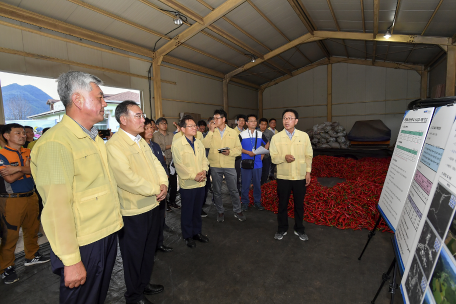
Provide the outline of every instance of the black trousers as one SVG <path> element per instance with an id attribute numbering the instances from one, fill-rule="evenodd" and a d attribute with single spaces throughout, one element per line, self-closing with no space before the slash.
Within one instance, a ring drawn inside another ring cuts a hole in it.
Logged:
<path id="1" fill-rule="evenodd" d="M 181 200 L 181 225 L 182 235 L 184 239 L 190 238 L 196 235 L 201 233 L 202 229 L 202 225 L 201 212 L 203 203 L 204 195 L 204 187 L 198 187 L 200 188 L 188 189 L 184 189 L 180 188 Z"/>
<path id="2" fill-rule="evenodd" d="M 288 206 L 290 195 L 293 190 L 294 202 L 294 212 L 295 222 L 294 229 L 296 232 L 303 233 L 305 229 L 303 224 L 304 204 L 304 199 L 306 192 L 306 180 L 289 180 L 277 179 L 277 189 L 279 200 L 278 213 L 277 217 L 278 221 L 278 232 L 287 232 L 288 228 Z"/>
<path id="3" fill-rule="evenodd" d="M 262 162 L 263 168 L 262 166 L 261 184 L 262 186 L 267 181 L 269 177 L 269 173 L 271 165 L 271 157 L 264 157 Z"/>
<path id="4" fill-rule="evenodd" d="M 165 223 L 166 204 L 165 200 L 161 200 L 159 204 L 159 214 L 160 220 L 158 238 L 157 247 L 162 246 L 163 244 L 164 238 L 163 234 Z"/>
<path id="5" fill-rule="evenodd" d="M 154 257 L 158 239 L 159 227 L 161 223 L 159 217 L 160 212 L 158 207 L 147 212 L 133 216 L 123 216 L 124 228 L 119 233 L 119 243 L 123 261 L 125 283 L 127 288 L 125 294 L 126 302 L 137 302 L 143 299 L 143 292 L 145 287 L 149 284 L 154 263 Z"/>
<path id="6" fill-rule="evenodd" d="M 173 175 L 170 174 L 168 178 L 169 184 L 168 190 L 169 196 L 168 202 L 171 203 L 175 203 L 176 199 L 177 189 L 177 173 Z"/>
<path id="7" fill-rule="evenodd" d="M 117 253 L 117 232 L 88 245 L 79 247 L 82 262 L 87 272 L 87 276 L 85 284 L 71 289 L 65 286 L 64 273 L 64 266 L 61 260 L 56 256 L 52 250 L 50 253 L 52 270 L 55 274 L 60 275 L 60 290 L 59 303 L 71 304 L 88 303 L 104 303 L 108 292 L 111 276 Z"/>
<path id="8" fill-rule="evenodd" d="M 238 192 L 240 192 L 242 191 L 241 178 L 241 165 L 242 157 L 240 156 L 235 158 L 235 167 L 237 175 L 237 186 Z"/>

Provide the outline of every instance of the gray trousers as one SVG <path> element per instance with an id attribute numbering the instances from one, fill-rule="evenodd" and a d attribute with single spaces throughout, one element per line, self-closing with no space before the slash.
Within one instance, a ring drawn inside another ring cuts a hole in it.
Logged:
<path id="1" fill-rule="evenodd" d="M 235 168 L 219 168 L 211 167 L 211 174 L 213 187 L 214 199 L 215 205 L 218 213 L 224 213 L 224 209 L 222 199 L 222 195 L 221 190 L 222 186 L 223 176 L 225 176 L 225 180 L 227 185 L 233 206 L 233 212 L 237 213 L 241 212 L 241 204 L 237 187 L 237 173 Z"/>

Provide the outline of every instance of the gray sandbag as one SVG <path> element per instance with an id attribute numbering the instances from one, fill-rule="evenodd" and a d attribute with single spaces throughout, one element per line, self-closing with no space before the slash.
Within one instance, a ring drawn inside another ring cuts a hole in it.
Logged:
<path id="1" fill-rule="evenodd" d="M 324 130 L 326 132 L 328 132 L 332 130 L 332 127 L 329 125 L 325 127 Z"/>
<path id="2" fill-rule="evenodd" d="M 315 138 L 310 141 L 314 144 L 318 144 L 319 143 L 319 139 Z"/>
<path id="3" fill-rule="evenodd" d="M 318 129 L 322 129 L 321 130 L 325 128 L 323 127 L 327 126 L 323 123 L 318 125 Z"/>
<path id="4" fill-rule="evenodd" d="M 322 133 L 320 134 L 321 138 L 327 139 L 331 137 L 328 133 Z"/>
<path id="5" fill-rule="evenodd" d="M 340 148 L 340 144 L 337 142 L 331 142 L 327 144 L 332 148 Z"/>
<path id="6" fill-rule="evenodd" d="M 326 139 L 322 138 L 318 140 L 320 141 L 318 142 L 323 143 L 321 144 L 327 143 Z"/>
<path id="7" fill-rule="evenodd" d="M 338 132 L 342 132 L 346 130 L 345 129 L 343 126 L 339 125 L 339 126 L 334 127 L 334 131 Z"/>
<path id="8" fill-rule="evenodd" d="M 331 130 L 327 132 L 330 136 L 335 138 L 339 136 L 338 133 L 332 130 Z"/>
<path id="9" fill-rule="evenodd" d="M 337 138 L 337 142 L 341 143 L 346 142 L 346 141 L 345 137 L 341 137 L 343 136 Z"/>
<path id="10" fill-rule="evenodd" d="M 340 125 L 339 122 L 332 122 L 331 125 L 332 128 L 334 128 Z"/>
<path id="11" fill-rule="evenodd" d="M 350 145 L 351 144 L 347 141 L 345 142 L 340 144 L 341 148 L 344 149 L 348 149 Z"/>
<path id="12" fill-rule="evenodd" d="M 322 138 L 320 134 L 315 135 L 315 133 L 313 137 L 313 138 L 317 138 L 318 139 Z"/>
<path id="13" fill-rule="evenodd" d="M 346 136 L 347 135 L 346 131 L 344 131 L 337 133 L 337 136 L 336 137 Z"/>
<path id="14" fill-rule="evenodd" d="M 336 138 L 332 137 L 329 137 L 331 138 L 326 139 L 328 143 L 332 142 L 336 142 Z"/>
<path id="15" fill-rule="evenodd" d="M 333 123 L 331 122 L 325 122 L 323 123 L 327 126 L 329 126 Z"/>
<path id="16" fill-rule="evenodd" d="M 331 148 L 329 144 L 320 144 L 319 148 Z"/>

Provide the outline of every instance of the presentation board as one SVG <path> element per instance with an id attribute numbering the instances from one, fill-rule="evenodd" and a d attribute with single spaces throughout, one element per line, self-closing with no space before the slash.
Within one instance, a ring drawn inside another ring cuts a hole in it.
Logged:
<path id="1" fill-rule="evenodd" d="M 412 110 L 406 112 L 400 129 L 399 134 L 385 181 L 378 205 L 379 210 L 391 229 L 395 231 L 404 206 L 407 195 L 414 176 L 421 152 L 434 110 L 434 108 L 426 108 L 422 109 Z"/>
<path id="2" fill-rule="evenodd" d="M 456 290 L 456 278 L 454 254 L 456 254 L 456 225 L 454 215 L 456 203 L 456 123 L 453 124 L 441 158 L 437 173 L 426 204 L 429 204 L 429 209 L 420 234 L 415 238 L 409 258 L 409 266 L 405 268 L 401 283 L 401 291 L 406 304 L 420 304 L 424 301 L 428 303 L 456 303 L 448 300 L 444 297 L 454 297 Z M 427 294 L 426 292 L 430 283 L 432 285 Z"/>
<path id="3" fill-rule="evenodd" d="M 443 106 L 435 109 L 434 113 L 417 167 L 412 182 L 411 186 L 405 200 L 405 204 L 396 229 L 395 238 L 395 246 L 398 252 L 399 264 L 402 270 L 410 266 L 409 258 L 413 252 L 412 247 L 417 235 L 421 233 L 430 206 L 429 195 L 436 178 L 437 171 L 454 121 L 456 116 L 456 106 Z"/>

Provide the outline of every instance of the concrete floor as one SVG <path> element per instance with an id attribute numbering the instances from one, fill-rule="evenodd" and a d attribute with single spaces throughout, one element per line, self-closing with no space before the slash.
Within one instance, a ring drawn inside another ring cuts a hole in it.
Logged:
<path id="1" fill-rule="evenodd" d="M 291 229 L 281 242 L 273 239 L 276 228 L 276 216 L 268 211 L 251 210 L 246 213 L 247 221 L 241 222 L 234 218 L 228 199 L 225 195 L 225 223 L 216 223 L 216 208 L 206 208 L 210 216 L 203 219 L 203 233 L 211 239 L 209 244 L 198 243 L 195 249 L 189 249 L 181 238 L 180 229 L 180 210 L 167 213 L 167 224 L 173 229 L 172 233 L 165 232 L 165 244 L 174 248 L 174 252 L 157 254 L 151 282 L 165 285 L 164 293 L 148 297 L 154 303 L 345 303 L 370 303 L 381 281 L 381 276 L 387 269 L 393 258 L 393 253 L 390 240 L 392 233 L 377 233 L 368 248 L 361 262 L 357 259 L 367 239 L 368 230 L 355 231 L 345 230 L 305 223 L 309 241 L 303 243 L 292 233 L 293 219 L 289 219 Z M 23 254 L 17 254 L 16 266 L 20 281 L 11 285 L 0 284 L 0 303 L 58 303 L 58 287 L 59 277 L 51 273 L 49 264 L 23 268 Z M 106 303 L 125 303 L 123 296 L 125 289 L 121 257 L 119 252 L 114 270 Z M 378 304 L 389 303 L 389 295 L 385 286 L 376 302 Z M 395 303 L 403 303 L 399 290 L 395 298 Z M 44 253 L 48 253 L 50 247 L 45 243 L 40 250 Z M 209 194 L 208 203 L 212 199 Z"/>

